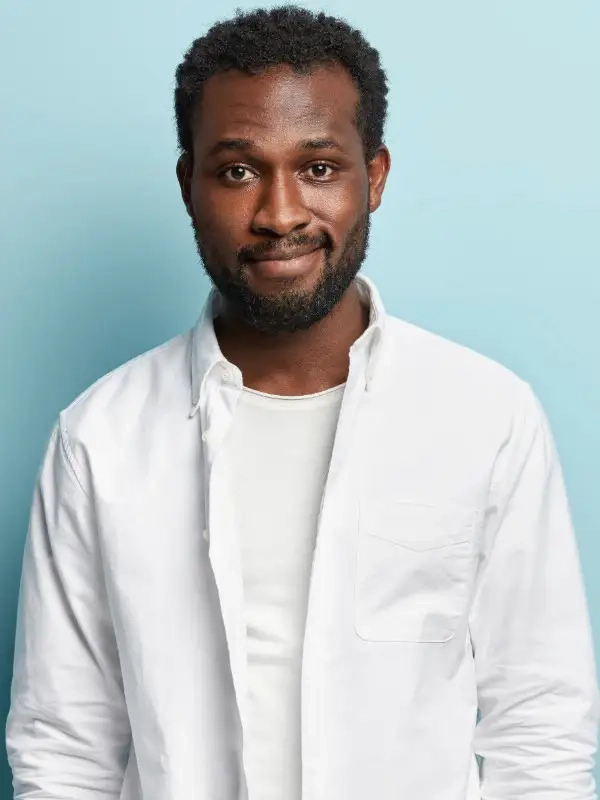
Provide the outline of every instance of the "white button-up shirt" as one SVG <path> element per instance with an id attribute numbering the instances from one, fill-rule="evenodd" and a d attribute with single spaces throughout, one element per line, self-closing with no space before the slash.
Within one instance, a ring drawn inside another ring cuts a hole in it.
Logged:
<path id="1" fill-rule="evenodd" d="M 577 549 L 557 455 L 544 412 L 528 385 L 500 365 L 463 347 L 386 314 L 372 281 L 360 277 L 358 285 L 371 304 L 371 325 L 350 349 L 350 367 L 319 519 L 303 648 L 301 721 L 303 800 L 591 800 L 596 797 L 592 772 L 598 720 L 598 695 L 589 621 Z M 220 303 L 213 291 L 194 329 L 131 361 L 99 380 L 58 416 L 37 481 L 24 557 L 7 747 L 17 800 L 140 800 L 247 800 L 244 764 L 247 674 L 240 543 L 232 511 L 232 486 L 228 460 L 219 457 L 243 387 L 240 370 L 222 357 L 212 324 Z"/>

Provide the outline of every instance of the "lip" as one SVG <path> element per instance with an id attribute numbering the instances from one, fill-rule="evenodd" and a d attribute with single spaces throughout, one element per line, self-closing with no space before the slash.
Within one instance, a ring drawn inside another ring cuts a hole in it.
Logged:
<path id="1" fill-rule="evenodd" d="M 258 258 L 251 260 L 259 262 L 269 261 L 288 261 L 295 260 L 301 257 L 312 253 L 321 248 L 313 246 L 300 247 L 293 250 L 285 251 L 273 251 L 261 254 Z"/>
<path id="2" fill-rule="evenodd" d="M 323 248 L 319 247 L 303 251 L 299 249 L 288 253 L 264 254 L 260 259 L 250 260 L 248 265 L 254 272 L 262 277 L 271 278 L 295 278 L 306 274 L 311 271 L 320 259 Z"/>

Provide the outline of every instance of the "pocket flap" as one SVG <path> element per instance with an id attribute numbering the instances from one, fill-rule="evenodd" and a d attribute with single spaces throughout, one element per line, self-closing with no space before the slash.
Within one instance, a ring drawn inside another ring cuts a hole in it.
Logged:
<path id="1" fill-rule="evenodd" d="M 415 551 L 422 551 L 444 547 L 469 541 L 473 538 L 477 523 L 481 515 L 479 509 L 467 506 L 440 504 L 430 504 L 405 500 L 392 500 L 385 498 L 379 502 L 375 499 L 362 500 L 360 504 L 360 529 L 370 535 Z"/>

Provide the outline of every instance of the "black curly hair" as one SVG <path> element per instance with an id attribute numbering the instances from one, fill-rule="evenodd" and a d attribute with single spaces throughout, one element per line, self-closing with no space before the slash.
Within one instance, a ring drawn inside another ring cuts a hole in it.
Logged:
<path id="1" fill-rule="evenodd" d="M 368 44 L 362 33 L 341 19 L 291 5 L 269 9 L 259 9 L 246 12 L 238 10 L 234 18 L 214 24 L 206 34 L 193 42 L 176 71 L 174 102 L 179 149 L 183 153 L 192 154 L 192 124 L 199 108 L 203 83 L 213 75 L 234 68 L 251 75 L 259 73 L 272 66 L 286 64 L 302 75 L 317 66 L 338 63 L 347 69 L 353 79 L 359 94 L 356 123 L 363 142 L 366 161 L 371 161 L 383 139 L 387 107 L 387 77 L 381 65 L 378 51 Z"/>

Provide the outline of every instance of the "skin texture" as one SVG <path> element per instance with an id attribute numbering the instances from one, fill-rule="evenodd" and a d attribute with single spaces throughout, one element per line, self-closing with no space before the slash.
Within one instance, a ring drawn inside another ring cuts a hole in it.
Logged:
<path id="1" fill-rule="evenodd" d="M 366 253 L 370 214 L 379 207 L 390 165 L 389 151 L 382 145 L 369 165 L 365 161 L 363 145 L 356 123 L 358 92 L 349 74 L 339 65 L 313 68 L 309 74 L 297 74 L 284 64 L 252 76 L 233 70 L 213 76 L 204 85 L 201 108 L 195 121 L 193 153 L 180 156 L 176 172 L 204 267 L 227 301 L 225 313 L 215 321 L 215 330 L 224 356 L 241 369 L 245 386 L 278 395 L 300 395 L 321 391 L 345 382 L 348 372 L 350 347 L 368 325 L 368 310 L 362 306 L 352 281 Z M 319 249 L 304 258 L 295 277 L 269 276 L 252 260 L 266 255 L 289 254 L 299 247 Z M 219 146 L 220 141 L 245 140 L 246 144 Z M 328 140 L 338 144 L 322 146 Z"/>

